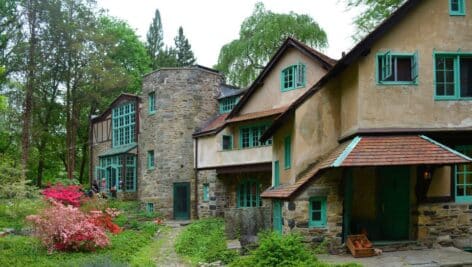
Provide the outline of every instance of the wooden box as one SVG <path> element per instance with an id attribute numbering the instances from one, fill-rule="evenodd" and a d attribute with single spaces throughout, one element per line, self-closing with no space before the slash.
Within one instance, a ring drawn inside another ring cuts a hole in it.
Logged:
<path id="1" fill-rule="evenodd" d="M 355 243 L 359 242 L 359 244 L 371 244 L 371 242 L 369 241 L 365 235 L 361 234 L 362 235 L 352 235 L 348 236 L 347 242 L 347 246 L 349 249 L 352 255 L 357 258 L 360 257 L 370 257 L 375 256 L 375 252 L 373 247 L 368 248 L 364 247 L 360 248 L 355 246 Z"/>

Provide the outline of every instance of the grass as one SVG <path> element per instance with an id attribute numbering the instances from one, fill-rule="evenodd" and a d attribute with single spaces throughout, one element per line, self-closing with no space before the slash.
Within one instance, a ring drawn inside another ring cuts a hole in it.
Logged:
<path id="1" fill-rule="evenodd" d="M 14 228 L 15 230 L 19 230 L 26 226 L 25 216 L 37 213 L 44 205 L 43 200 L 38 198 L 36 199 L 0 199 L 0 231 L 4 228 Z"/>

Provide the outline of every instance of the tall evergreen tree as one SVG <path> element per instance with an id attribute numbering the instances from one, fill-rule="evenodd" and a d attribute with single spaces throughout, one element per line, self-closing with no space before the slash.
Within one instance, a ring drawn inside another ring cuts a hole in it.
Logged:
<path id="1" fill-rule="evenodd" d="M 177 63 L 179 67 L 193 65 L 196 61 L 196 60 L 193 53 L 191 49 L 191 46 L 188 40 L 184 35 L 182 26 L 180 26 L 178 31 L 178 35 L 174 38 L 176 54 L 177 56 Z"/>
<path id="2" fill-rule="evenodd" d="M 162 65 L 159 62 L 159 56 L 163 51 L 164 46 L 163 39 L 163 29 L 159 10 L 156 9 L 154 18 L 149 28 L 147 35 L 147 46 L 146 44 L 147 51 L 151 60 L 151 65 L 152 69 L 156 69 Z"/>

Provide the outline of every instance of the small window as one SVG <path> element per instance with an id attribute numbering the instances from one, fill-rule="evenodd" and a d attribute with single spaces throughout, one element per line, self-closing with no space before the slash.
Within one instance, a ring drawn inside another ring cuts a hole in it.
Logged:
<path id="1" fill-rule="evenodd" d="M 155 151 L 152 150 L 148 151 L 147 156 L 147 165 L 148 169 L 154 169 L 154 152 Z"/>
<path id="2" fill-rule="evenodd" d="M 286 136 L 284 139 L 284 165 L 285 169 L 290 169 L 291 167 L 291 136 Z"/>
<path id="3" fill-rule="evenodd" d="M 276 187 L 278 187 L 280 184 L 280 172 L 279 161 L 275 161 L 274 164 L 274 182 L 273 186 Z"/>
<path id="4" fill-rule="evenodd" d="M 203 184 L 203 201 L 209 201 L 209 184 Z"/>
<path id="5" fill-rule="evenodd" d="M 401 54 L 399 53 L 395 54 L 389 51 L 377 55 L 377 80 L 379 84 L 416 84 L 418 76 L 417 54 Z"/>
<path id="6" fill-rule="evenodd" d="M 237 205 L 239 208 L 246 207 L 258 207 L 262 205 L 262 201 L 260 197 L 261 190 L 260 185 L 260 184 L 257 180 L 251 179 L 244 179 L 239 183 L 238 187 L 237 196 Z"/>
<path id="7" fill-rule="evenodd" d="M 472 58 L 470 55 L 454 54 L 446 53 L 448 54 L 439 54 L 441 53 L 435 55 L 435 99 L 447 100 L 472 99 Z"/>
<path id="8" fill-rule="evenodd" d="M 453 16 L 461 16 L 465 15 L 465 0 L 449 0 L 449 14 Z"/>
<path id="9" fill-rule="evenodd" d="M 319 228 L 321 227 L 325 227 L 326 225 L 327 219 L 326 215 L 327 211 L 326 197 L 312 197 L 309 201 L 309 227 Z"/>
<path id="10" fill-rule="evenodd" d="M 151 114 L 155 113 L 156 110 L 155 103 L 156 105 L 155 100 L 155 94 L 156 93 L 152 92 L 150 93 L 149 93 L 148 97 L 149 109 L 149 113 Z"/>
<path id="11" fill-rule="evenodd" d="M 146 203 L 146 212 L 149 213 L 153 213 L 154 211 L 154 203 Z"/>
<path id="12" fill-rule="evenodd" d="M 305 86 L 306 70 L 305 64 L 299 63 L 298 64 L 292 65 L 282 70 L 281 75 L 281 89 L 282 91 L 286 91 L 303 87 Z"/>
<path id="13" fill-rule="evenodd" d="M 232 97 L 227 97 L 219 100 L 220 113 L 222 114 L 230 112 L 238 102 L 239 98 L 238 96 L 230 96 Z"/>
<path id="14" fill-rule="evenodd" d="M 244 127 L 240 129 L 240 148 L 246 148 L 264 146 L 273 144 L 272 143 L 272 139 L 269 139 L 264 142 L 261 142 L 260 139 L 262 135 L 267 128 L 267 125 L 260 125 L 256 126 Z"/>
<path id="15" fill-rule="evenodd" d="M 231 150 L 233 147 L 233 137 L 230 135 L 223 135 L 222 138 L 222 146 L 223 150 Z"/>
<path id="16" fill-rule="evenodd" d="M 459 164 L 455 166 L 455 188 L 456 202 L 462 203 L 467 202 L 472 202 L 472 164 Z M 468 156 L 472 156 L 472 146 L 460 146 L 456 150 Z"/>

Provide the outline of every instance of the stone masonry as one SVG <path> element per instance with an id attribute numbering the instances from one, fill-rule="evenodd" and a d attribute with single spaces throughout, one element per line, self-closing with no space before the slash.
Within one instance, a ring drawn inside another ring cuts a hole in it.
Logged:
<path id="1" fill-rule="evenodd" d="M 143 81 L 141 119 L 141 129 L 138 142 L 140 173 L 138 173 L 138 199 L 144 203 L 154 203 L 155 210 L 162 213 L 166 218 L 173 218 L 173 184 L 177 182 L 189 182 L 191 199 L 191 217 L 194 218 L 196 214 L 195 207 L 195 177 L 193 153 L 193 145 L 192 133 L 218 111 L 218 101 L 219 87 L 224 78 L 218 72 L 196 66 L 185 68 L 166 68 L 151 73 L 145 76 Z M 148 95 L 151 91 L 155 93 L 156 105 L 156 112 L 150 115 L 148 111 Z M 147 167 L 147 154 L 148 150 L 154 150 L 155 168 L 150 171 Z"/>

